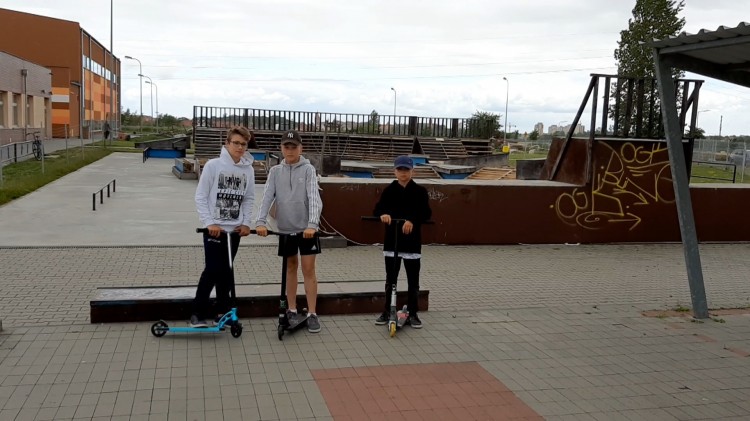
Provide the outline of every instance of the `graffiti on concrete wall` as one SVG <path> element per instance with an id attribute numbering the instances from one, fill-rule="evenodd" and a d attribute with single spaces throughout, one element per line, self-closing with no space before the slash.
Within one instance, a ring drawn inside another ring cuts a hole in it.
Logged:
<path id="1" fill-rule="evenodd" d="M 560 195 L 551 207 L 565 224 L 592 230 L 604 229 L 618 227 L 623 223 L 631 231 L 635 229 L 647 215 L 646 209 L 649 205 L 674 203 L 674 194 L 666 144 L 658 143 L 635 143 L 629 142 L 618 144 L 618 149 L 604 142 L 597 142 L 597 148 L 605 148 L 606 152 L 599 150 L 596 155 L 594 174 L 591 184 Z"/>

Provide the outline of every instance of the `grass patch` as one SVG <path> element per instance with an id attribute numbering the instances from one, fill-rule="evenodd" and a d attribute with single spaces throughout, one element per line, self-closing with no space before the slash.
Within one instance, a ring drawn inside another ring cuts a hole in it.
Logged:
<path id="1" fill-rule="evenodd" d="M 678 305 L 675 309 L 674 307 L 674 311 L 679 312 L 689 312 L 691 309 L 689 307 L 681 306 L 683 305 Z"/>
<path id="2" fill-rule="evenodd" d="M 83 154 L 80 148 L 71 149 L 58 151 L 49 156 L 45 156 L 44 167 L 44 175 L 42 171 L 42 162 L 33 159 L 8 165 L 2 168 L 2 183 L 0 183 L 0 205 L 4 204 L 21 197 L 67 174 L 77 170 L 110 154 L 111 150 L 99 148 L 87 148 Z"/>
<path id="3" fill-rule="evenodd" d="M 518 152 L 514 152 L 509 155 L 509 162 L 513 163 L 518 160 L 528 159 L 547 158 L 547 152 L 534 153 Z"/>
<path id="4" fill-rule="evenodd" d="M 691 170 L 691 176 L 690 183 L 732 183 L 732 179 L 734 172 L 734 168 L 730 166 L 693 163 Z M 742 168 L 738 167 L 737 170 L 735 182 L 740 183 Z M 750 177 L 745 177 L 744 183 L 750 183 Z"/>

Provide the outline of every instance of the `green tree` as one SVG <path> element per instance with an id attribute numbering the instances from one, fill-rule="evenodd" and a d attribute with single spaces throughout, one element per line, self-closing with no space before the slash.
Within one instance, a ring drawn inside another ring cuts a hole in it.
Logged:
<path id="1" fill-rule="evenodd" d="M 656 39 L 662 39 L 676 35 L 681 31 L 685 24 L 685 19 L 678 16 L 684 7 L 684 0 L 637 0 L 632 12 L 633 16 L 628 22 L 628 29 L 619 32 L 621 37 L 614 55 L 618 70 L 618 76 L 623 77 L 651 79 L 655 77 L 655 72 L 652 47 L 647 44 Z M 626 129 L 625 125 L 626 117 L 624 109 L 627 94 L 624 86 L 618 93 L 617 85 L 613 84 L 611 90 L 613 99 L 620 95 L 620 109 L 617 117 L 620 128 Z M 643 104 L 649 104 L 653 96 L 658 111 L 659 98 L 657 90 L 651 90 L 649 82 L 643 93 L 644 97 Z M 673 78 L 682 77 L 683 72 L 673 69 Z M 636 116 L 635 106 L 629 120 L 633 126 Z M 643 122 L 643 127 L 649 127 L 648 115 L 644 115 Z M 614 117 L 614 104 L 610 109 L 610 116 Z M 655 113 L 655 118 L 661 119 L 660 113 Z M 658 127 L 657 123 L 650 127 Z"/>
<path id="2" fill-rule="evenodd" d="M 536 131 L 538 130 L 534 130 L 529 134 L 528 138 L 533 141 L 538 140 L 539 136 L 539 133 Z"/>
<path id="3" fill-rule="evenodd" d="M 171 127 L 176 126 L 178 122 L 177 118 L 171 115 L 167 114 L 161 114 L 160 117 L 160 126 L 165 127 Z"/>
<path id="4" fill-rule="evenodd" d="M 380 132 L 379 113 L 374 109 L 370 114 L 367 122 L 363 125 L 357 123 L 357 126 L 354 132 L 362 134 L 379 134 Z"/>
<path id="5" fill-rule="evenodd" d="M 121 125 L 124 126 L 134 126 L 139 124 L 138 120 L 139 116 L 139 115 L 132 113 L 128 107 L 125 111 L 121 111 Z"/>
<path id="6" fill-rule="evenodd" d="M 703 129 L 699 127 L 695 127 L 692 131 L 690 130 L 686 131 L 685 136 L 687 138 L 698 139 L 702 139 L 706 138 L 704 129 Z"/>
<path id="7" fill-rule="evenodd" d="M 495 136 L 501 124 L 499 123 L 501 115 L 477 110 L 468 121 L 467 124 L 468 136 L 473 138 L 488 139 Z"/>
<path id="8" fill-rule="evenodd" d="M 652 48 L 647 44 L 656 39 L 661 39 L 678 34 L 685 25 L 685 19 L 677 17 L 684 7 L 684 0 L 636 0 L 636 4 L 632 12 L 634 17 L 628 20 L 628 29 L 620 32 L 621 38 L 618 43 L 618 47 L 614 52 L 614 57 L 617 63 L 618 75 L 633 77 L 646 77 L 653 78 L 655 74 Z M 676 75 L 682 76 L 682 72 L 676 71 Z"/>

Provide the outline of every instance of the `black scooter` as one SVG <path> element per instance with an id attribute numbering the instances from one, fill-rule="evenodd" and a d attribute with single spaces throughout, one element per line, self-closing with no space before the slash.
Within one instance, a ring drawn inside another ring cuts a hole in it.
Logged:
<path id="1" fill-rule="evenodd" d="M 287 315 L 288 305 L 286 294 L 287 272 L 287 256 L 283 256 L 282 261 L 281 287 L 280 296 L 279 316 L 277 330 L 278 339 L 282 341 L 285 332 L 293 332 L 307 325 L 307 321 L 309 317 L 307 308 L 304 308 L 299 312 L 294 324 L 290 323 Z M 286 241 L 292 236 L 302 235 L 302 233 L 286 234 L 276 232 L 268 230 L 268 234 L 280 236 L 280 248 L 284 250 Z M 257 234 L 256 230 L 251 230 L 252 233 Z"/>

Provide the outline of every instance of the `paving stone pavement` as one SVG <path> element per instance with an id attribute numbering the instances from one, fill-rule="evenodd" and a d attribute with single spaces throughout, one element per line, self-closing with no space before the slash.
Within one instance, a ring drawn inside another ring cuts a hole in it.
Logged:
<path id="1" fill-rule="evenodd" d="M 750 314 L 741 312 L 697 322 L 688 317 L 644 317 L 640 311 L 691 306 L 681 246 L 676 244 L 425 247 L 421 284 L 430 290 L 430 311 L 422 313 L 425 329 L 405 329 L 393 339 L 367 315 L 321 316 L 323 331 L 317 335 L 302 331 L 276 339 L 275 318 L 244 319 L 245 329 L 240 338 L 217 334 L 151 336 L 148 323 L 89 324 L 87 303 L 99 286 L 195 285 L 203 264 L 200 246 L 83 247 L 92 236 L 70 239 L 71 248 L 38 242 L 34 247 L 0 247 L 0 316 L 5 330 L 0 333 L 0 420 L 333 420 L 311 370 L 406 364 L 477 362 L 543 418 L 553 420 L 750 420 Z M 750 303 L 750 244 L 705 244 L 700 246 L 710 308 L 748 307 Z M 347 279 L 382 279 L 384 271 L 382 256 L 375 245 L 325 250 L 318 260 L 320 282 Z M 276 282 L 281 265 L 272 245 L 249 242 L 239 252 L 236 277 L 241 283 Z M 18 200 L 14 209 L 37 207 L 47 199 L 33 196 Z M 60 215 L 73 221 L 76 215 Z"/>

